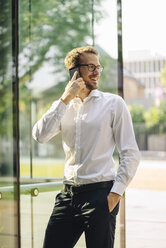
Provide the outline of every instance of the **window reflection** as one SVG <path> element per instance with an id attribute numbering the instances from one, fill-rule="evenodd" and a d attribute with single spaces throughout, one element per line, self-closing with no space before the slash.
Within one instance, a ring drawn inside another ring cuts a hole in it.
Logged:
<path id="1" fill-rule="evenodd" d="M 6 198 L 3 189 L 6 187 L 13 187 L 15 179 L 13 176 L 13 116 L 12 93 L 12 28 L 11 5 L 11 1 L 0 1 L 0 59 L 0 122 L 0 193 L 1 197 L 0 202 L 0 247 L 10 247 L 12 248 L 17 247 L 17 216 L 16 214 L 17 200 L 14 196 L 13 190 Z"/>
<path id="2" fill-rule="evenodd" d="M 19 67 L 20 89 L 20 169 L 22 183 L 34 183 L 48 181 L 55 181 L 63 176 L 64 159 L 64 154 L 61 143 L 61 135 L 57 136 L 46 144 L 39 144 L 32 140 L 31 134 L 32 126 L 49 108 L 53 102 L 61 96 L 66 84 L 69 80 L 69 77 L 64 66 L 64 59 L 67 52 L 76 47 L 87 45 L 92 45 L 93 41 L 92 28 L 92 2 L 80 0 L 66 1 L 57 1 L 51 0 L 45 1 L 23 0 L 19 2 L 19 21 L 20 25 L 19 48 Z M 43 193 L 35 198 L 28 196 L 21 196 L 21 224 L 22 228 L 21 233 L 22 244 L 24 248 L 28 243 L 28 247 L 41 247 L 45 228 L 47 223 L 49 210 L 54 205 L 50 201 L 54 200 L 48 190 L 48 193 Z M 101 55 L 101 62 L 104 66 L 100 84 L 100 89 L 106 91 L 117 92 L 117 59 L 105 51 L 102 45 L 95 44 Z M 104 17 L 102 10 L 101 0 L 94 1 L 94 15 L 95 19 L 94 28 L 94 36 L 98 28 L 98 21 Z M 116 41 L 116 30 L 113 37 Z M 116 12 L 116 8 L 113 8 L 112 12 Z M 44 212 L 41 206 L 45 207 Z M 116 0 L 113 5 L 116 6 Z"/>

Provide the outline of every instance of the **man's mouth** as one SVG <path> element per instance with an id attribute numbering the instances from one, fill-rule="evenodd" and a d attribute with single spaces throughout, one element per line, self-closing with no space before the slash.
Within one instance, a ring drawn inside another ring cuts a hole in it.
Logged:
<path id="1" fill-rule="evenodd" d="M 90 78 L 92 81 L 97 82 L 99 80 L 96 78 Z"/>

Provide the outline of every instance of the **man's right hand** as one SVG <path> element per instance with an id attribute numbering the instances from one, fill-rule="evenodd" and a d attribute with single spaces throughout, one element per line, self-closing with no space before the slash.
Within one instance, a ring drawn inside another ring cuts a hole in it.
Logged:
<path id="1" fill-rule="evenodd" d="M 67 85 L 63 94 L 61 98 L 61 102 L 62 101 L 66 104 L 67 104 L 74 98 L 78 95 L 80 91 L 86 87 L 85 84 L 85 83 L 81 77 L 77 79 L 76 79 L 78 72 L 76 71 L 73 76 L 71 80 Z"/>

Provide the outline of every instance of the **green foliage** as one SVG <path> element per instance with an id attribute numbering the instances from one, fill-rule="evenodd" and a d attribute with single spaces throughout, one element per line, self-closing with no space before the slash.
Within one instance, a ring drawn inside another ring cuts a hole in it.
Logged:
<path id="1" fill-rule="evenodd" d="M 131 105 L 133 106 L 129 106 L 129 108 L 133 122 L 136 123 L 144 123 L 145 121 L 144 113 L 145 111 L 143 106 L 141 105 Z"/>
<path id="2" fill-rule="evenodd" d="M 149 111 L 145 113 L 145 118 L 147 127 L 152 128 L 150 127 L 154 127 L 161 124 L 165 124 L 166 122 L 166 101 L 162 101 L 164 102 L 161 102 L 160 106 L 158 107 L 155 106 L 151 107 Z"/>
<path id="3" fill-rule="evenodd" d="M 38 1 L 32 0 L 31 8 L 30 10 L 28 5 L 27 0 L 22 0 L 20 3 L 20 53 L 22 57 L 26 58 L 20 66 L 21 66 L 20 70 L 26 72 L 28 70 L 27 66 L 27 61 L 31 62 L 30 63 L 31 77 L 33 77 L 34 73 L 41 67 L 44 61 L 50 61 L 55 67 L 54 72 L 64 72 L 64 60 L 66 53 L 70 51 L 72 48 L 89 44 L 90 42 L 92 45 L 91 36 L 91 13 L 92 11 L 90 2 L 82 0 L 65 1 L 59 0 L 44 0 Z M 102 11 L 96 10 L 95 13 L 95 18 L 98 20 L 101 16 Z M 100 6 L 100 0 L 95 1 L 95 6 Z M 24 82 L 25 73 L 24 73 L 20 80 Z"/>
<path id="4" fill-rule="evenodd" d="M 129 106 L 129 108 L 133 122 L 134 124 L 139 123 L 145 123 L 145 125 L 147 128 L 147 130 L 154 130 L 154 132 L 162 133 L 166 131 L 166 101 L 162 101 L 159 107 L 153 106 L 149 109 L 150 110 L 145 111 L 143 106 L 139 105 L 135 105 Z"/>
<path id="5" fill-rule="evenodd" d="M 112 58 L 99 47 L 97 47 L 98 52 L 99 50 L 100 56 L 100 62 L 104 67 L 104 69 L 101 75 L 99 86 L 100 90 L 108 92 L 117 93 L 117 64 L 116 60 Z"/>
<path id="6" fill-rule="evenodd" d="M 4 85 L 3 89 L 0 90 L 0 134 L 6 136 L 11 136 L 12 134 L 12 100 L 12 96 L 10 91 L 11 89 L 5 85 Z"/>
<path id="7" fill-rule="evenodd" d="M 159 123 L 166 123 L 166 100 L 164 101 L 162 101 L 159 107 Z"/>
<path id="8" fill-rule="evenodd" d="M 157 107 L 153 106 L 149 111 L 145 113 L 146 125 L 148 128 L 156 126 L 159 122 L 159 109 Z"/>
<path id="9" fill-rule="evenodd" d="M 11 7 L 11 1 L 0 1 L 0 59 L 0 90 L 5 84 L 5 87 L 8 83 L 11 73 L 10 71 L 11 67 L 11 59 L 12 53 L 11 42 L 9 38 L 10 36 L 11 38 L 11 11 L 10 13 Z"/>

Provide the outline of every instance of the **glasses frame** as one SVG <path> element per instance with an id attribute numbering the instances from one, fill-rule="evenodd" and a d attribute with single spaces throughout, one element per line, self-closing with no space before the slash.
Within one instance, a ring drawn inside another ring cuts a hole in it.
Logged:
<path id="1" fill-rule="evenodd" d="M 81 67 L 79 66 L 87 66 L 88 67 L 88 71 L 92 72 L 96 70 L 96 69 L 101 73 L 103 71 L 104 67 L 101 65 L 96 66 L 93 64 L 80 64 L 77 66 Z M 90 70 L 89 67 L 90 66 L 94 66 L 94 70 Z"/>

